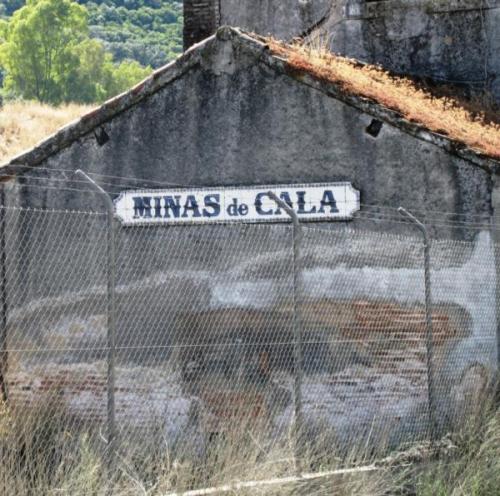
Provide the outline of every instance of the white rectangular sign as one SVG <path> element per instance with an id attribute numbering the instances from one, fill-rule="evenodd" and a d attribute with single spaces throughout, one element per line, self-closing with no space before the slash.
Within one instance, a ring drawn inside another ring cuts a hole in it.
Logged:
<path id="1" fill-rule="evenodd" d="M 288 216 L 266 193 L 272 191 L 295 210 L 302 221 L 348 220 L 360 207 L 359 192 L 349 182 L 320 184 L 255 186 L 239 188 L 222 187 L 218 188 L 182 189 L 123 191 L 115 201 L 115 214 L 124 226 L 154 224 L 183 224 L 229 222 L 276 222 L 289 220 Z"/>

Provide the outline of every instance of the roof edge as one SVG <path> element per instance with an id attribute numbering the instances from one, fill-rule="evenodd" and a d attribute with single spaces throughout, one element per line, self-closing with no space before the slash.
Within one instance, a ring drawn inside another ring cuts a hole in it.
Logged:
<path id="1" fill-rule="evenodd" d="M 245 32 L 237 28 L 222 26 L 214 35 L 191 47 L 174 61 L 154 71 L 152 75 L 140 82 L 129 90 L 109 100 L 60 129 L 30 149 L 19 154 L 0 166 L 0 182 L 8 180 L 33 168 L 48 158 L 85 136 L 117 115 L 129 109 L 175 80 L 200 63 L 200 59 L 195 55 L 217 40 L 230 41 L 253 54 L 255 58 L 274 70 L 340 101 L 363 112 L 398 128 L 420 140 L 430 143 L 443 149 L 449 153 L 491 172 L 500 172 L 500 161 L 476 151 L 461 142 L 431 131 L 423 125 L 406 119 L 398 112 L 382 105 L 374 100 L 342 91 L 336 83 L 320 80 L 305 71 L 301 72 L 289 65 L 287 60 L 271 53 L 265 38 Z"/>
<path id="2" fill-rule="evenodd" d="M 199 59 L 194 55 L 202 49 L 214 42 L 216 34 L 194 45 L 172 62 L 155 70 L 152 74 L 128 90 L 106 101 L 101 105 L 91 110 L 75 120 L 67 124 L 32 147 L 15 156 L 6 162 L 0 165 L 0 183 L 32 169 L 51 156 L 68 147 L 79 139 L 87 135 L 119 114 L 133 107 L 149 96 L 155 93 L 168 84 L 176 80 L 199 63 Z"/>
<path id="3" fill-rule="evenodd" d="M 324 81 L 314 77 L 306 71 L 299 71 L 288 64 L 287 60 L 271 53 L 265 38 L 257 35 L 251 35 L 234 28 L 220 28 L 232 33 L 232 39 L 236 33 L 239 39 L 245 41 L 245 47 L 260 56 L 260 60 L 269 67 L 301 83 L 324 93 L 373 117 L 384 121 L 423 141 L 436 145 L 451 154 L 489 171 L 500 171 L 500 161 L 473 149 L 462 142 L 432 131 L 423 125 L 405 118 L 397 111 L 387 107 L 372 99 L 342 91 L 338 85 L 333 82 Z"/>

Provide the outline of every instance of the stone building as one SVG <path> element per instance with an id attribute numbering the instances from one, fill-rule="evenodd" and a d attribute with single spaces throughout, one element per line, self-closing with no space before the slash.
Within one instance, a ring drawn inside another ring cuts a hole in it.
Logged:
<path id="1" fill-rule="evenodd" d="M 389 70 L 399 73 L 429 78 L 437 82 L 463 87 L 474 93 L 491 93 L 498 101 L 500 97 L 500 59 L 498 55 L 500 48 L 500 3 L 496 0 L 263 0 L 256 2 L 235 0 L 185 0 L 185 46 L 190 46 L 193 42 L 200 41 L 223 25 L 239 26 L 246 30 L 288 41 L 296 37 L 310 38 L 313 43 L 328 47 L 336 53 L 371 63 L 379 64 Z M 204 19 L 203 31 L 196 31 L 192 26 L 200 26 L 196 22 L 202 15 Z"/>
<path id="2" fill-rule="evenodd" d="M 98 198 L 84 190 L 71 172 L 80 169 L 101 178 L 114 198 L 125 190 L 183 187 L 270 188 L 266 185 L 350 184 L 361 193 L 361 214 L 373 206 L 445 212 L 481 225 L 474 233 L 460 223 L 436 225 L 433 236 L 455 240 L 437 242 L 433 249 L 434 314 L 439 403 L 450 411 L 458 396 L 464 402 L 467 381 L 484 386 L 497 369 L 497 262 L 493 235 L 485 226 L 499 210 L 498 160 L 445 136 L 434 133 L 380 103 L 349 92 L 306 71 L 292 70 L 284 58 L 273 53 L 262 39 L 231 28 L 223 28 L 128 92 L 114 98 L 2 167 L 4 201 L 8 208 L 5 220 L 8 333 L 13 348 L 63 349 L 62 354 L 18 354 L 8 376 L 12 400 L 28 401 L 48 387 L 57 387 L 73 413 L 98 419 L 105 415 L 104 343 L 106 338 L 105 299 L 106 223 L 101 215 L 86 216 L 77 212 L 103 209 Z M 119 260 L 117 265 L 118 331 L 117 405 L 119 422 L 144 423 L 161 416 L 170 433 L 192 426 L 195 404 L 209 412 L 206 430 L 219 431 L 218 420 L 251 401 L 253 416 L 270 412 L 277 425 L 290 418 L 293 375 L 292 326 L 292 236 L 288 225 L 242 226 L 116 226 Z M 307 346 L 304 350 L 304 405 L 309 419 L 370 428 L 375 416 L 391 423 L 391 435 L 425 431 L 426 393 L 425 331 L 421 242 L 397 236 L 416 233 L 411 226 L 386 222 L 382 216 L 367 223 L 362 217 L 325 223 L 305 241 L 303 271 Z M 272 339 L 284 340 L 276 353 Z M 391 340 L 398 345 L 384 349 L 384 340 Z"/>

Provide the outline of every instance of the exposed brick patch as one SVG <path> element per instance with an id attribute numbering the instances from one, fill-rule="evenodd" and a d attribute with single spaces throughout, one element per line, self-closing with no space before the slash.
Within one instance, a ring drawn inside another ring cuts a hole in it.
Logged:
<path id="1" fill-rule="evenodd" d="M 184 0 L 184 28 L 183 32 L 184 46 L 184 50 L 214 34 L 219 26 L 220 13 L 219 10 L 219 0 Z"/>
<path id="2" fill-rule="evenodd" d="M 121 365 L 116 372 L 116 408 L 118 421 L 123 425 L 146 426 L 159 422 L 181 431 L 195 412 L 204 432 L 219 432 L 244 420 L 259 418 L 284 423 L 292 404 L 293 376 L 293 331 L 292 306 L 287 302 L 271 310 L 226 309 L 181 316 L 175 327 L 183 330 L 180 336 L 175 336 L 175 344 L 202 345 L 179 347 L 177 356 L 169 358 L 162 365 L 147 367 Z M 352 422 L 367 427 L 375 418 L 403 425 L 413 414 L 418 424 L 427 396 L 425 333 L 425 314 L 423 306 L 371 301 L 344 301 L 321 300 L 306 303 L 303 308 L 305 369 L 303 395 L 305 411 L 310 419 L 323 419 L 333 425 Z M 86 421 L 101 422 L 106 419 L 106 368 L 104 362 L 59 364 L 50 361 L 31 369 L 11 370 L 8 380 L 11 402 L 29 406 L 48 393 L 65 404 L 71 415 Z M 436 368 L 439 373 L 440 357 L 454 342 L 470 336 L 470 319 L 464 309 L 454 305 L 440 305 L 433 314 L 436 342 Z"/>

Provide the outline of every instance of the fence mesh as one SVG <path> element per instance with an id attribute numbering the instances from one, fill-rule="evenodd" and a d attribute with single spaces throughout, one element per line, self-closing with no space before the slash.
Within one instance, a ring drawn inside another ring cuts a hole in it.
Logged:
<path id="1" fill-rule="evenodd" d="M 304 329 L 307 334 L 305 349 L 306 353 L 305 406 L 311 417 L 321 419 L 323 424 L 332 426 L 345 441 L 370 437 L 373 442 L 394 444 L 408 437 L 421 437 L 426 431 L 426 397 L 424 278 L 422 243 L 417 239 L 362 232 L 305 229 L 303 274 L 304 278 Z M 320 360 L 315 359 L 319 351 Z"/>
<path id="2" fill-rule="evenodd" d="M 433 241 L 431 253 L 432 315 L 432 348 L 427 344 L 423 245 L 422 238 L 331 227 L 303 227 L 299 257 L 294 256 L 294 231 L 291 225 L 223 225 L 116 228 L 116 356 L 113 382 L 110 390 L 107 314 L 107 216 L 97 213 L 44 211 L 3 208 L 0 221 L 0 256 L 2 329 L 2 375 L 5 403 L 11 410 L 8 425 L 23 417 L 44 447 L 59 455 L 86 448 L 102 454 L 108 453 L 109 394 L 113 394 L 117 436 L 115 447 L 121 469 L 133 473 L 146 457 L 157 456 L 151 478 L 169 458 L 165 491 L 204 484 L 181 478 L 172 460 L 191 465 L 191 471 L 216 473 L 219 482 L 252 476 L 256 458 L 266 459 L 272 475 L 286 474 L 296 469 L 297 454 L 315 470 L 334 449 L 362 444 L 392 449 L 410 441 L 428 439 L 432 420 L 441 434 L 453 427 L 486 391 L 497 366 L 497 302 L 495 248 L 489 232 L 478 232 L 473 242 Z M 224 447 L 226 457 L 234 457 L 234 471 L 222 470 L 221 454 L 213 446 Z M 10 442 L 27 447 L 27 432 L 11 429 L 19 438 Z M 295 425 L 297 407 L 301 412 L 302 425 Z M 301 394 L 301 405 L 296 400 L 297 386 Z M 298 344 L 302 357 L 297 360 Z"/>

